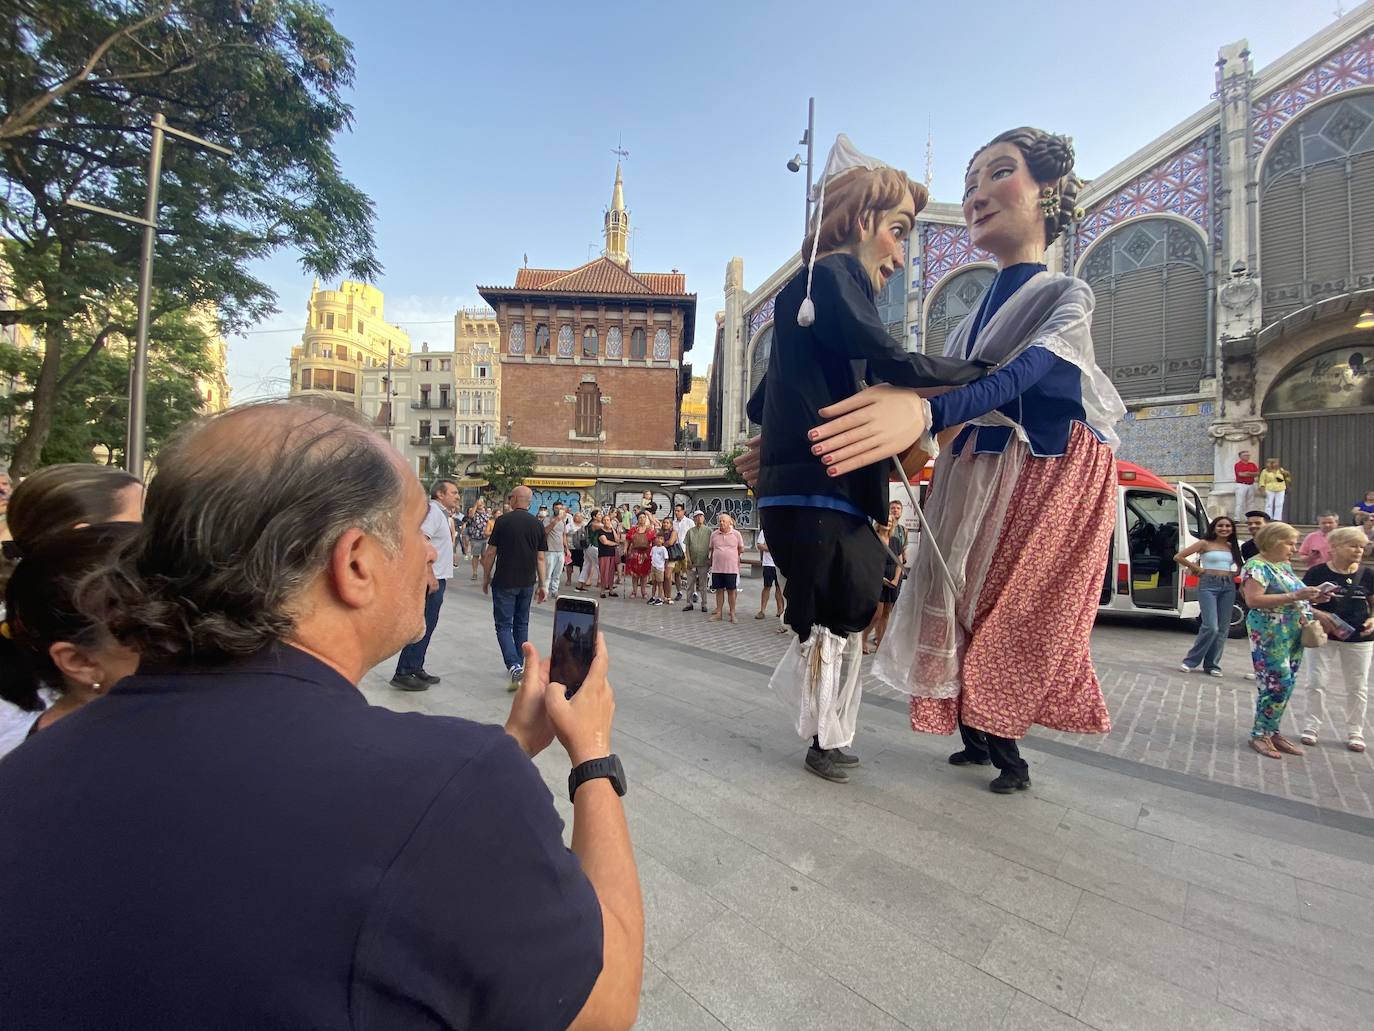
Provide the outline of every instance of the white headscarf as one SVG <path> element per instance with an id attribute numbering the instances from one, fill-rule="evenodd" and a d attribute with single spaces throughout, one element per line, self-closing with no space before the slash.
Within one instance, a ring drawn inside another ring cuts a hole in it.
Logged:
<path id="1" fill-rule="evenodd" d="M 811 252 L 807 264 L 808 270 L 806 295 L 798 310 L 797 321 L 800 326 L 809 326 L 814 323 L 815 315 L 814 305 L 811 299 L 812 276 L 817 254 L 820 228 L 823 217 L 825 193 L 827 182 L 855 168 L 864 168 L 872 170 L 891 167 L 885 163 L 858 151 L 846 134 L 840 132 L 830 150 L 820 183 L 812 186 L 813 199 L 817 201 Z"/>

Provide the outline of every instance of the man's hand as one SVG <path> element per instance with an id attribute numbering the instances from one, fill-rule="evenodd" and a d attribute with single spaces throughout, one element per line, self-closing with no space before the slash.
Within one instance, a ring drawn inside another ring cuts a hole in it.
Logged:
<path id="1" fill-rule="evenodd" d="M 734 466 L 737 473 L 743 478 L 750 488 L 757 489 L 757 482 L 761 464 L 761 435 L 744 442 L 745 452 L 735 459 Z"/>
<path id="2" fill-rule="evenodd" d="M 439 582 L 431 567 L 428 572 L 427 594 L 433 594 L 437 592 L 439 588 Z"/>
<path id="3" fill-rule="evenodd" d="M 907 452 L 921 437 L 928 425 L 926 403 L 915 390 L 883 384 L 878 384 L 820 410 L 819 415 L 828 420 L 811 431 L 812 453 L 821 457 L 831 476 L 838 476 Z"/>
<path id="4" fill-rule="evenodd" d="M 547 713 L 545 699 L 549 670 L 549 660 L 541 659 L 535 647 L 527 642 L 522 646 L 524 669 L 504 730 L 513 737 L 529 757 L 534 758 L 554 740 L 554 730 Z"/>
<path id="5" fill-rule="evenodd" d="M 567 752 L 573 766 L 609 755 L 612 720 L 614 709 L 614 696 L 607 676 L 608 658 L 604 634 L 598 633 L 594 658 L 582 685 L 570 701 L 565 697 L 566 687 L 556 682 L 547 683 L 544 696 L 545 708 L 556 736 Z"/>
<path id="6" fill-rule="evenodd" d="M 545 601 L 547 596 L 544 586 L 541 584 L 536 587 L 535 595 L 536 603 L 541 604 Z"/>
<path id="7" fill-rule="evenodd" d="M 489 576 L 484 576 L 482 584 L 482 590 L 485 595 L 489 594 L 490 582 Z"/>

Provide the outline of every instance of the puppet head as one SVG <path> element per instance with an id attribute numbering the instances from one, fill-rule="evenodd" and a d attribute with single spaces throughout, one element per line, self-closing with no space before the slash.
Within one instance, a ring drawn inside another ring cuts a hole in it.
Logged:
<path id="1" fill-rule="evenodd" d="M 820 184 L 814 189 L 818 199 L 810 230 L 803 241 L 802 254 L 810 269 L 819 256 L 835 252 L 849 252 L 863 264 L 875 290 L 880 290 L 904 261 L 903 245 L 912 228 L 917 214 L 926 206 L 928 195 L 925 187 L 914 182 L 904 173 L 858 151 L 844 134 L 839 135 L 829 154 Z M 807 295 L 797 318 L 800 325 L 810 325 L 814 319 L 809 280 Z"/>
<path id="2" fill-rule="evenodd" d="M 1076 201 L 1083 182 L 1073 173 L 1074 155 L 1071 139 L 1026 126 L 1002 133 L 976 152 L 967 167 L 963 209 L 972 242 L 1003 260 L 1015 256 L 1018 261 L 1027 250 L 1035 247 L 1041 253 L 1084 214 Z"/>

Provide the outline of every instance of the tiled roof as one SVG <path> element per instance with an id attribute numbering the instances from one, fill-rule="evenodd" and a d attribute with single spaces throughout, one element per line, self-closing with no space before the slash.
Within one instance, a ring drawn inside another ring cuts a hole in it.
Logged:
<path id="1" fill-rule="evenodd" d="M 633 273 L 605 257 L 600 257 L 573 270 L 559 270 L 522 268 L 518 270 L 514 289 L 570 293 L 661 296 L 686 296 L 685 274 L 679 272 L 665 273 Z"/>

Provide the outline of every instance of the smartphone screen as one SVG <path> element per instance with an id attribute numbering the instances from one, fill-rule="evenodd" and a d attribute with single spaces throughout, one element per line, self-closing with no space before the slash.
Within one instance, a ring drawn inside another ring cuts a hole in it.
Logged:
<path id="1" fill-rule="evenodd" d="M 594 657 L 598 624 L 598 606 L 596 600 L 560 597 L 556 602 L 550 665 L 549 681 L 564 684 L 566 697 L 571 698 L 582 685 Z"/>

